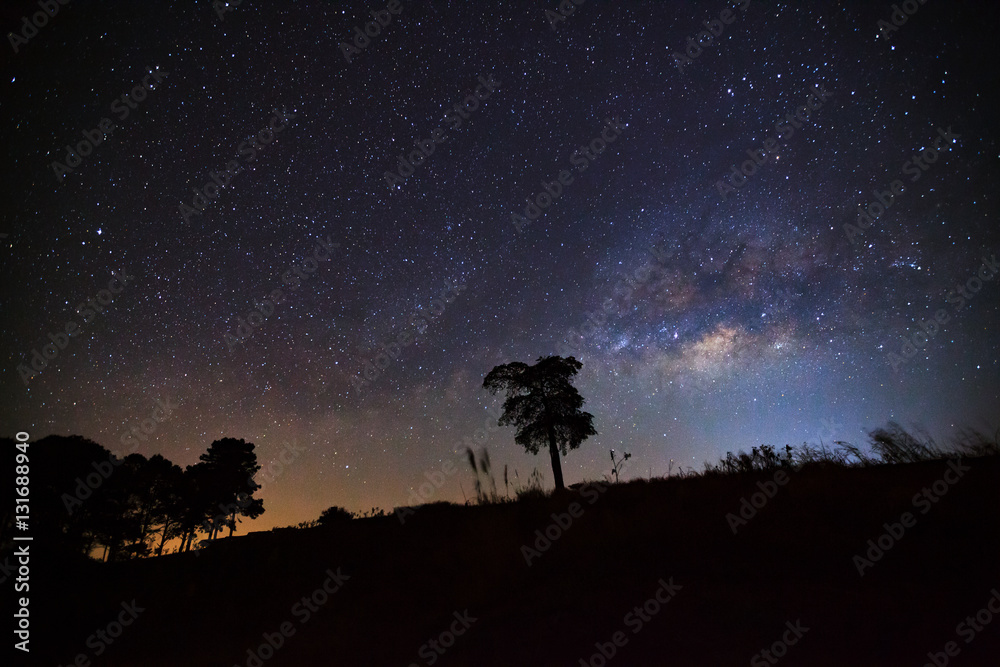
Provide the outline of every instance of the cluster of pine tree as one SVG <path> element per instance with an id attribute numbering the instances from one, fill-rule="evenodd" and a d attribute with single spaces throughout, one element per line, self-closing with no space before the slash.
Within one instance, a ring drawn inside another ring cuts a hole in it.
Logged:
<path id="1" fill-rule="evenodd" d="M 252 496 L 260 487 L 253 479 L 259 469 L 253 443 L 227 437 L 213 442 L 197 463 L 184 469 L 158 454 L 148 458 L 135 452 L 119 458 L 101 445 L 81 436 L 51 436 L 30 443 L 30 531 L 36 541 L 45 541 L 55 550 L 99 556 L 109 561 L 163 554 L 165 544 L 178 537 L 182 541 L 176 550 L 189 550 L 200 531 L 213 540 L 227 526 L 232 536 L 240 517 L 255 518 L 264 513 L 263 500 Z M 0 519 L 0 548 L 11 544 L 14 514 L 10 503 Z M 14 440 L 0 438 L 0 451 L 14 451 Z M 11 486 L 13 480 L 4 475 L 0 488 Z M 13 488 L 8 488 L 3 497 L 13 497 Z"/>

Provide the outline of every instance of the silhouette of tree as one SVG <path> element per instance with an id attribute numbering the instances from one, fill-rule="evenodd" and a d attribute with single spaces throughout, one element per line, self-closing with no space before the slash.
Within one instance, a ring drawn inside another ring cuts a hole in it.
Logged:
<path id="1" fill-rule="evenodd" d="M 567 455 L 568 450 L 576 449 L 584 439 L 597 433 L 593 426 L 593 415 L 580 410 L 585 401 L 570 381 L 583 365 L 573 357 L 548 356 L 539 358 L 533 367 L 519 361 L 497 366 L 485 377 L 483 386 L 494 395 L 499 391 L 505 391 L 506 398 L 498 425 L 514 424 L 519 428 L 514 440 L 532 454 L 537 454 L 541 446 L 548 445 L 557 490 L 564 489 L 559 453 Z"/>
<path id="2" fill-rule="evenodd" d="M 153 552 L 152 544 L 160 524 L 164 524 L 164 532 L 169 533 L 174 520 L 170 513 L 176 514 L 177 495 L 179 491 L 177 480 L 182 474 L 180 468 L 158 454 L 148 459 L 141 454 L 133 453 L 122 459 L 113 477 L 109 479 L 102 500 L 94 506 L 100 511 L 95 528 L 99 530 L 102 542 L 108 547 L 108 561 L 147 556 Z M 162 553 L 163 539 L 159 546 Z"/>
<path id="3" fill-rule="evenodd" d="M 140 493 L 138 479 L 147 459 L 140 454 L 131 454 L 118 462 L 114 473 L 108 477 L 93 499 L 88 500 L 88 506 L 92 509 L 93 529 L 99 543 L 105 545 L 105 559 L 110 562 L 124 559 L 129 556 L 145 555 L 147 551 L 143 538 Z"/>
<path id="4" fill-rule="evenodd" d="M 222 526 L 227 525 L 232 536 L 240 515 L 253 519 L 264 513 L 263 500 L 252 498 L 253 493 L 262 487 L 253 480 L 254 476 L 260 469 L 254 449 L 255 445 L 242 439 L 225 438 L 212 442 L 207 452 L 200 456 L 207 485 L 204 489 L 210 499 L 210 505 L 219 509 L 213 510 L 210 519 L 210 538 L 214 539 Z"/>
<path id="5" fill-rule="evenodd" d="M 122 509 L 121 520 L 132 542 L 124 547 L 122 556 L 131 558 L 147 556 L 152 553 L 151 544 L 153 528 L 156 522 L 157 507 L 155 474 L 152 461 L 141 454 L 133 453 L 124 458 L 114 481 L 122 486 L 120 505 Z"/>
<path id="6" fill-rule="evenodd" d="M 53 435 L 32 442 L 29 447 L 31 478 L 31 526 L 36 538 L 46 541 L 51 549 L 88 555 L 101 541 L 98 524 L 102 518 L 111 515 L 107 507 L 107 482 L 116 474 L 118 459 L 98 443 L 81 436 L 57 436 Z"/>
<path id="7" fill-rule="evenodd" d="M 178 551 L 186 551 L 190 549 L 199 528 L 203 526 L 212 512 L 212 500 L 209 490 L 209 483 L 206 463 L 199 463 L 185 468 L 181 482 L 181 498 L 177 513 L 178 526 L 177 531 L 183 539 Z"/>
<path id="8" fill-rule="evenodd" d="M 142 482 L 149 490 L 144 516 L 143 531 L 152 540 L 155 526 L 160 526 L 160 540 L 156 551 L 157 555 L 161 555 L 166 541 L 174 537 L 180 537 L 179 525 L 183 507 L 184 482 L 182 469 L 161 455 L 157 454 L 149 458 L 142 476 Z"/>
<path id="9" fill-rule="evenodd" d="M 137 452 L 126 456 L 116 478 L 124 484 L 125 506 L 129 519 L 135 523 L 136 529 L 132 544 L 127 548 L 132 555 L 146 555 L 150 552 L 148 543 L 154 517 L 154 483 L 149 459 Z"/>
<path id="10" fill-rule="evenodd" d="M 163 553 L 167 540 L 181 538 L 180 552 L 190 549 L 201 527 L 213 540 L 222 526 L 229 526 L 231 536 L 240 517 L 256 518 L 264 512 L 263 500 L 252 496 L 261 487 L 252 479 L 260 469 L 252 443 L 231 438 L 216 440 L 200 458 L 200 462 L 183 470 L 158 453 L 149 458 L 135 452 L 120 460 L 99 444 L 80 436 L 49 436 L 29 444 L 32 498 L 30 518 L 33 532 L 53 551 L 67 551 L 89 556 L 97 547 L 104 546 L 103 559 L 111 561 Z M 12 545 L 16 516 L 7 506 L 0 513 L 0 547 Z M 2 486 L 13 496 L 13 479 L 4 479 Z M 0 439 L 13 452 L 17 443 L 11 438 Z"/>

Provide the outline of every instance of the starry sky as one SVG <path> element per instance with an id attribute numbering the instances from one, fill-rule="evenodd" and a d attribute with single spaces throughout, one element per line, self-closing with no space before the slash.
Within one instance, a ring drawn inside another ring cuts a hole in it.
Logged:
<path id="1" fill-rule="evenodd" d="M 895 27 L 891 2 L 584 2 L 562 17 L 557 1 L 492 3 L 415 0 L 369 5 L 316 0 L 148 3 L 72 1 L 28 39 L 18 38 L 35 3 L 4 3 L 0 98 L 5 155 L 0 234 L 4 376 L 0 398 L 1 435 L 82 434 L 119 453 L 160 454 L 188 466 L 218 437 L 253 441 L 265 470 L 265 513 L 250 530 L 312 520 L 330 504 L 360 510 L 398 505 L 466 446 L 487 447 L 499 479 L 505 464 L 523 481 L 536 466 L 552 486 L 548 457 L 527 455 L 513 442 L 514 428 L 488 428 L 502 399 L 482 390 L 482 377 L 498 364 L 572 352 L 584 365 L 575 382 L 599 432 L 562 461 L 567 484 L 610 472 L 609 449 L 631 452 L 623 477 L 662 475 L 753 446 L 865 440 L 865 432 L 892 419 L 943 438 L 960 426 L 996 427 L 1000 393 L 999 286 L 987 267 L 999 249 L 995 2 L 926 3 Z M 460 501 L 473 490 L 465 467 L 423 500 Z M 56 356 L 34 372 L 31 359 L 51 342 Z M 875 216 L 857 228 L 859 205 Z M 904 337 L 922 344 L 903 358 Z"/>

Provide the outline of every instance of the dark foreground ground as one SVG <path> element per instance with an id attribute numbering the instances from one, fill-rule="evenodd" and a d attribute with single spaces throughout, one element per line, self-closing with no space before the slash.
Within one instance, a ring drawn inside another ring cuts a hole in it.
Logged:
<path id="1" fill-rule="evenodd" d="M 290 530 L 225 539 L 203 552 L 112 564 L 85 562 L 52 564 L 36 551 L 32 569 L 34 615 L 31 664 L 68 665 L 81 653 L 95 665 L 164 666 L 381 665 L 603 665 L 596 643 L 616 652 L 607 665 L 736 665 L 883 666 L 936 664 L 964 666 L 1000 666 L 1000 615 L 984 610 L 1000 584 L 1000 458 L 966 460 L 969 470 L 953 484 L 938 482 L 939 500 L 912 499 L 946 475 L 945 461 L 863 469 L 807 469 L 791 473 L 789 480 L 735 536 L 725 518 L 753 493 L 760 478 L 726 477 L 665 480 L 578 491 L 536 502 L 482 507 L 428 506 L 401 522 L 396 516 L 352 521 L 337 529 Z M 572 502 L 579 503 L 578 518 L 528 567 L 520 549 Z M 861 577 L 852 559 L 909 511 L 916 522 Z M 92 634 L 113 622 L 133 599 L 142 610 L 110 645 Z M 249 654 L 283 626 L 289 636 L 262 663 Z M 300 602 L 330 582 L 328 571 L 348 576 L 328 599 L 317 592 L 313 612 Z M 666 604 L 653 603 L 662 581 L 676 588 Z M 443 654 L 427 644 L 454 626 L 462 635 L 441 637 Z M 756 655 L 776 643 L 780 659 Z M 645 620 L 632 609 L 646 604 Z M 467 611 L 465 627 L 455 619 Z"/>

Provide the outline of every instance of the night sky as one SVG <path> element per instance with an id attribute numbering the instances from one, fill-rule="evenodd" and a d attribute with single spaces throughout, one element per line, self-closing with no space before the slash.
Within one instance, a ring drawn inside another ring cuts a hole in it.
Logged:
<path id="1" fill-rule="evenodd" d="M 998 196 L 996 3 L 911 2 L 917 13 L 891 32 L 892 3 L 733 3 L 707 2 L 584 2 L 556 21 L 559 3 L 405 1 L 385 4 L 241 1 L 220 14 L 213 2 L 95 2 L 72 0 L 28 40 L 16 39 L 35 3 L 4 3 L 0 101 L 5 152 L 2 200 L 2 435 L 81 434 L 119 453 L 161 454 L 185 467 L 222 436 L 248 439 L 273 479 L 264 478 L 265 515 L 239 532 L 311 520 L 332 504 L 356 511 L 407 504 L 411 492 L 467 445 L 488 448 L 499 481 L 505 463 L 524 481 L 536 466 L 553 485 L 548 456 L 528 456 L 513 441 L 513 427 L 485 429 L 501 400 L 482 389 L 483 377 L 497 364 L 572 353 L 584 364 L 575 382 L 599 432 L 562 461 L 567 485 L 610 471 L 609 449 L 631 452 L 623 477 L 662 475 L 760 444 L 865 442 L 865 432 L 894 419 L 944 438 L 961 426 L 997 427 L 1000 388 Z M 465 467 L 426 500 L 458 501 L 473 490 Z M 31 360 L 51 340 L 66 345 L 36 373 Z M 105 138 L 78 161 L 66 152 L 89 136 Z M 696 45 L 704 21 L 721 34 Z M 156 431 L 122 441 L 146 420 Z M 353 39 L 380 16 L 375 37 Z M 874 214 L 859 227 L 858 205 Z"/>

